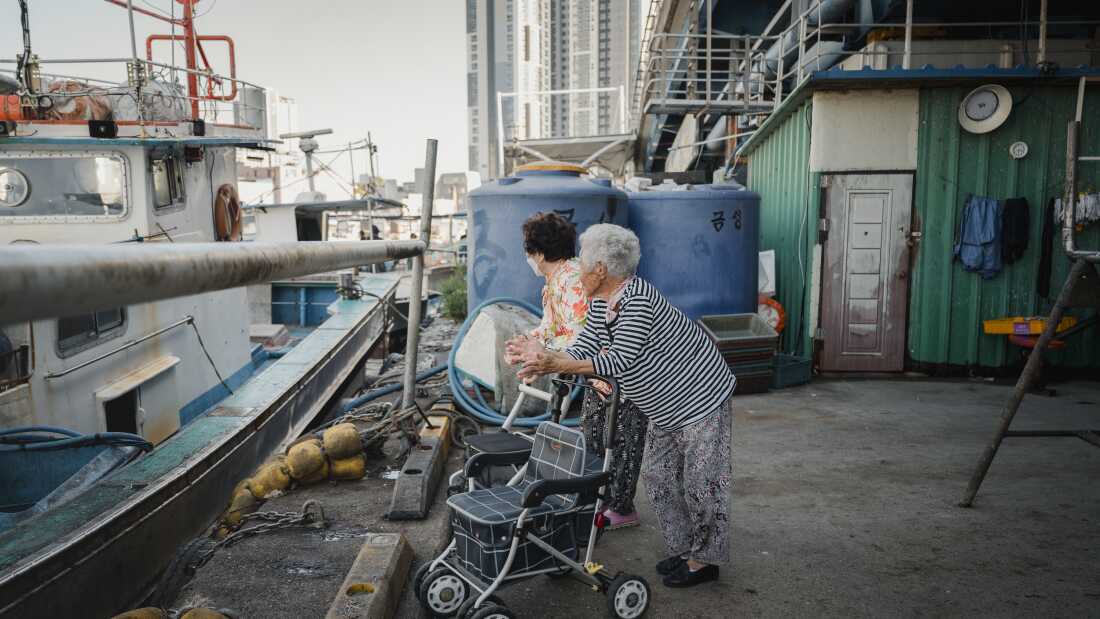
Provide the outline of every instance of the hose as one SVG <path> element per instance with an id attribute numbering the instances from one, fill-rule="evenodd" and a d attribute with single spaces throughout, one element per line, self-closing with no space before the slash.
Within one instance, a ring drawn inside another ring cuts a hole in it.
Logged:
<path id="1" fill-rule="evenodd" d="M 0 445 L 10 445 L 24 451 L 46 451 L 89 446 L 103 444 L 108 445 L 137 447 L 144 451 L 152 451 L 153 445 L 142 437 L 134 434 L 122 432 L 106 432 L 87 435 L 80 435 L 68 430 L 43 426 L 33 426 L 29 427 L 7 429 L 0 434 Z M 50 432 L 67 435 L 65 438 L 55 438 L 32 434 L 20 434 L 27 432 Z"/>
<path id="2" fill-rule="evenodd" d="M 448 357 L 448 377 L 453 395 L 455 400 L 467 414 L 484 423 L 494 425 L 502 425 L 507 417 L 488 406 L 478 389 L 477 395 L 479 402 L 474 402 L 466 392 L 462 380 L 465 374 L 456 367 L 456 356 L 463 340 L 476 318 L 483 309 L 492 305 L 503 304 L 513 305 L 526 310 L 541 318 L 541 310 L 523 300 L 506 297 L 496 297 L 484 301 L 471 311 L 457 333 Z M 551 416 L 547 413 L 538 416 L 517 418 L 513 425 L 517 427 L 536 427 Z M 579 424 L 579 419 L 562 420 L 564 425 L 575 426 Z"/>
<path id="3" fill-rule="evenodd" d="M 30 432 L 39 432 L 59 434 L 69 437 L 77 437 L 81 435 L 74 431 L 65 428 L 50 426 L 27 426 L 25 427 L 20 427 L 0 429 L 0 436 Z"/>
<path id="4" fill-rule="evenodd" d="M 403 390 L 403 384 L 398 383 L 374 390 L 356 398 L 350 400 L 345 403 L 342 408 L 343 412 L 349 411 L 375 399 Z M 416 375 L 415 380 L 418 383 L 428 378 L 441 373 L 448 369 L 448 364 L 442 364 L 421 372 Z"/>

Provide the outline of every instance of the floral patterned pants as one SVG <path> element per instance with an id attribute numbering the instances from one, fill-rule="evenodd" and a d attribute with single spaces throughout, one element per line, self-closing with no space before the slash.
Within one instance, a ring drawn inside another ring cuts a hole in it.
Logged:
<path id="1" fill-rule="evenodd" d="M 609 487 L 609 499 L 606 506 L 613 511 L 624 515 L 635 511 L 634 500 L 644 450 L 648 422 L 636 406 L 628 400 L 623 400 L 618 407 L 615 442 L 613 448 L 612 477 Z M 582 428 L 584 432 L 588 449 L 602 455 L 604 451 L 604 432 L 606 425 L 606 400 L 587 388 L 583 406 Z"/>
<path id="2" fill-rule="evenodd" d="M 645 452 L 644 475 L 647 493 L 658 519 L 669 556 L 677 555 L 708 564 L 728 564 L 730 560 L 731 450 L 731 398 L 704 419 L 680 430 L 665 431 L 651 424 Z"/>

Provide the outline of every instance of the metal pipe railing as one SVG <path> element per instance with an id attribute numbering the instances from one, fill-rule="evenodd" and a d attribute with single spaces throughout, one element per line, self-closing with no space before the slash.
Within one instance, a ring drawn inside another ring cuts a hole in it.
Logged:
<path id="1" fill-rule="evenodd" d="M 422 241 L 396 241 L 268 243 L 198 243 L 99 245 L 24 245 L 0 247 L 0 324 L 77 315 L 129 305 L 233 288 L 421 255 L 426 247 Z"/>
<path id="2" fill-rule="evenodd" d="M 785 96 L 814 73 L 838 62 L 831 52 L 822 52 L 817 43 L 825 43 L 825 36 L 875 29 L 896 29 L 904 33 L 898 50 L 858 50 L 863 56 L 880 57 L 898 56 L 897 64 L 905 68 L 920 66 L 919 57 L 947 54 L 985 56 L 990 50 L 939 47 L 929 50 L 918 50 L 916 28 L 991 28 L 1038 27 L 1038 62 L 1048 61 L 1051 54 L 1047 41 L 1049 28 L 1063 26 L 1096 26 L 1099 21 L 1074 19 L 1049 20 L 1046 8 L 1047 0 L 1042 0 L 1038 18 L 1012 21 L 914 22 L 914 0 L 906 0 L 904 20 L 892 22 L 849 22 L 826 14 L 820 2 L 811 2 L 799 14 L 787 16 L 786 7 L 777 12 L 762 36 L 728 35 L 708 31 L 683 34 L 656 33 L 648 37 L 640 64 L 640 76 L 634 96 L 638 123 L 654 98 L 690 100 L 696 110 L 707 110 L 718 100 L 729 99 L 724 109 L 736 108 L 735 102 L 762 104 L 779 105 Z M 728 71 L 713 67 L 729 62 Z M 784 28 L 773 35 L 776 24 L 785 24 Z M 725 86 L 714 88 L 713 81 L 726 82 Z"/>
<path id="3" fill-rule="evenodd" d="M 415 404 L 418 349 L 422 311 L 421 303 L 424 267 L 424 253 L 420 252 L 418 256 L 413 262 L 413 269 L 411 274 L 404 377 L 403 384 L 402 409 L 407 409 Z M 438 140 L 428 139 L 426 145 L 423 197 L 420 237 L 426 247 L 430 245 L 432 212 L 433 207 Z"/>
<path id="4" fill-rule="evenodd" d="M 185 318 L 173 323 L 126 343 L 107 352 L 73 366 L 60 371 L 47 373 L 44 377 L 45 380 L 59 378 L 79 370 L 131 348 L 165 333 L 177 327 L 185 325 L 194 322 L 194 317 L 188 314 Z"/>

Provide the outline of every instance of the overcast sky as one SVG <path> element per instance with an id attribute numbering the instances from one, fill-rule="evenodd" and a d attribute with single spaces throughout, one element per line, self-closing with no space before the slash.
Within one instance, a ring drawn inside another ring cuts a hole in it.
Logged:
<path id="1" fill-rule="evenodd" d="M 334 135 L 317 138 L 324 149 L 361 138 L 369 131 L 378 145 L 384 176 L 411 181 L 414 167 L 423 166 L 426 137 L 439 139 L 438 172 L 467 170 L 464 1 L 456 0 L 202 0 L 198 5 L 197 31 L 201 34 L 226 34 L 237 42 L 237 76 L 298 100 L 302 128 L 332 127 Z M 29 0 L 33 51 L 43 58 L 104 57 L 130 56 L 127 11 L 100 0 Z M 0 4 L 0 57 L 13 58 L 22 48 L 16 1 Z M 136 22 L 141 53 L 147 33 L 168 31 L 165 23 L 138 15 Z M 347 193 L 327 177 L 318 186 L 331 199 L 344 199 Z M 170 0 L 134 0 L 134 6 L 155 7 L 168 11 Z M 346 154 L 332 166 L 345 177 L 351 176 Z M 365 152 L 358 152 L 355 161 L 357 174 L 366 168 Z M 211 47 L 210 56 L 225 56 L 220 47 Z M 77 65 L 67 65 L 62 72 L 85 71 Z M 124 69 L 110 78 L 124 81 Z"/>

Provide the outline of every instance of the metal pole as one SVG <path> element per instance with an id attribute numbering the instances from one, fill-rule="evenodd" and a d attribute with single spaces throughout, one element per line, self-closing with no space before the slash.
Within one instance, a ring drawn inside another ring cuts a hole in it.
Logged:
<path id="1" fill-rule="evenodd" d="M 1038 63 L 1043 63 L 1046 59 L 1047 35 L 1048 5 L 1048 0 L 1041 0 L 1040 7 L 1040 23 L 1038 49 Z"/>
<path id="2" fill-rule="evenodd" d="M 912 32 L 913 8 L 914 0 L 907 0 L 906 5 L 906 16 L 904 40 L 903 69 L 911 69 Z"/>
<path id="3" fill-rule="evenodd" d="M 256 243 L 145 243 L 101 245 L 9 245 L 0 248 L 0 325 L 56 317 L 66 317 L 141 303 L 245 286 L 414 256 L 422 254 L 426 245 L 420 241 L 374 241 L 357 243 L 325 242 Z"/>
<path id="4" fill-rule="evenodd" d="M 706 43 L 707 50 L 706 55 L 706 78 L 705 82 L 706 94 L 706 105 L 709 106 L 711 99 L 711 81 L 712 59 L 712 29 L 713 7 L 713 0 L 707 0 L 706 8 L 707 14 L 707 20 Z"/>
<path id="5" fill-rule="evenodd" d="M 962 507 L 971 507 L 978 491 L 1019 407 L 1040 369 L 1043 353 L 1056 331 L 1077 282 L 1089 266 L 1086 260 L 1076 260 L 1048 318 L 1043 331 L 1031 352 L 1009 400 L 1002 412 L 996 432 L 984 450 L 970 480 L 963 499 L 959 504 Z"/>
<path id="6" fill-rule="evenodd" d="M 427 139 L 426 152 L 420 239 L 426 248 L 414 258 L 410 289 L 404 381 L 402 408 L 406 409 L 414 405 L 420 323 L 422 318 L 422 306 L 421 301 L 424 270 L 424 258 L 430 245 L 436 162 L 438 141 L 434 139 Z"/>
<path id="7" fill-rule="evenodd" d="M 625 98 L 625 86 L 620 85 L 619 89 L 620 113 L 620 133 L 626 134 L 628 130 L 627 108 Z"/>
<path id="8" fill-rule="evenodd" d="M 348 143 L 347 151 L 348 151 L 351 176 L 351 198 L 356 200 L 356 180 L 354 162 L 354 152 L 352 148 L 352 144 Z"/>
<path id="9" fill-rule="evenodd" d="M 497 91 L 497 124 L 498 166 L 497 177 L 504 177 L 504 128 L 502 110 L 502 93 Z"/>
<path id="10" fill-rule="evenodd" d="M 127 0 L 127 6 L 129 21 L 129 28 L 131 40 L 132 58 L 133 62 L 137 63 L 138 61 L 136 38 L 134 20 L 134 12 L 132 0 Z"/>
<path id="11" fill-rule="evenodd" d="M 306 165 L 308 185 L 311 193 L 315 193 L 315 182 L 312 161 L 312 155 L 311 151 L 305 151 L 306 161 Z"/>

